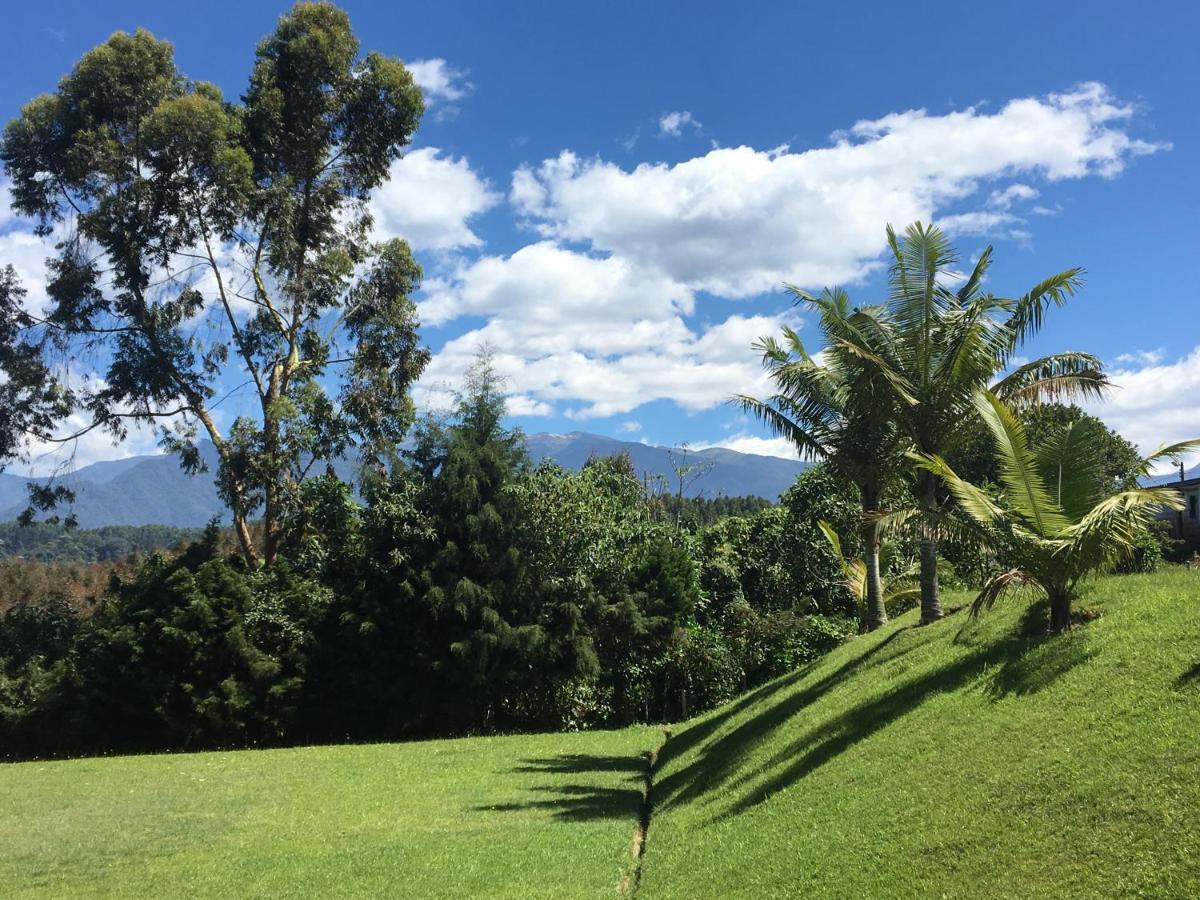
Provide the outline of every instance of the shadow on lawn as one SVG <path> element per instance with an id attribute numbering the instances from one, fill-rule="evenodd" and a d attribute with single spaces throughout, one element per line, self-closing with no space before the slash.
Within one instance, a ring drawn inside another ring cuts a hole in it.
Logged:
<path id="1" fill-rule="evenodd" d="M 1180 674 L 1176 680 L 1175 685 L 1176 689 L 1182 689 L 1195 684 L 1200 683 L 1200 661 L 1197 661 L 1186 671 Z"/>
<path id="2" fill-rule="evenodd" d="M 610 787 L 593 783 L 537 785 L 531 788 L 534 793 L 545 794 L 545 798 L 512 803 L 475 806 L 472 810 L 480 812 L 543 810 L 554 812 L 555 817 L 567 821 L 580 821 L 614 818 L 635 820 L 642 801 L 641 785 L 646 764 L 644 756 L 595 755 L 591 754 L 563 754 L 558 756 L 525 760 L 507 772 L 555 775 L 578 775 L 582 781 L 592 781 L 588 775 L 603 776 L 603 781 L 613 781 L 613 773 L 626 773 L 620 781 L 628 783 L 628 787 Z"/>
<path id="3" fill-rule="evenodd" d="M 600 819 L 622 819 L 632 822 L 636 820 L 643 799 L 639 787 L 617 788 L 581 784 L 569 785 L 538 786 L 532 790 L 549 795 L 543 800 L 532 800 L 515 803 L 476 806 L 471 809 L 477 812 L 512 812 L 534 810 L 544 810 L 552 812 L 556 818 L 566 821 L 588 821 Z"/>
<path id="4" fill-rule="evenodd" d="M 721 814 L 721 819 L 750 809 L 917 708 L 930 697 L 986 677 L 986 694 L 994 700 L 1013 694 L 1024 695 L 1040 691 L 1089 658 L 1085 632 L 1076 632 L 1059 637 L 1029 637 L 1025 620 L 1012 632 L 997 636 L 968 619 L 950 642 L 967 651 L 959 658 L 889 690 L 871 696 L 831 719 L 808 719 L 802 713 L 852 675 L 857 676 L 929 646 L 926 636 L 938 632 L 900 628 L 859 656 L 851 658 L 834 671 L 786 697 L 702 747 L 695 759 L 655 784 L 660 807 L 743 793 Z M 745 748 L 769 739 L 782 728 L 803 733 L 754 769 L 744 770 Z M 661 758 L 665 770 L 707 738 L 711 732 L 692 735 L 695 726 L 682 735 L 690 741 L 669 741 Z M 1041 611 L 1031 608 L 1025 617 L 1037 617 Z"/>
<path id="5" fill-rule="evenodd" d="M 929 698 L 985 678 L 983 689 L 992 700 L 1038 693 L 1090 657 L 1085 628 L 1060 636 L 1031 635 L 1026 625 L 1042 612 L 1034 607 L 1015 630 L 998 636 L 969 619 L 949 642 L 962 650 L 958 659 L 868 698 L 830 719 L 804 717 L 807 709 L 849 679 L 928 648 L 942 630 L 902 626 L 801 689 L 800 684 L 820 670 L 822 660 L 757 689 L 668 739 L 658 756 L 656 771 L 663 773 L 653 784 L 656 811 L 694 802 L 708 802 L 740 792 L 719 818 L 737 815 L 755 806 L 922 705 Z M 629 772 L 630 788 L 611 788 L 585 784 L 543 785 L 533 789 L 548 795 L 547 799 L 481 809 L 552 809 L 561 818 L 573 820 L 635 816 L 640 800 L 639 782 L 645 766 L 643 757 L 570 755 L 527 761 L 514 771 L 552 774 Z M 771 739 L 781 728 L 800 735 L 753 770 L 744 770 L 747 748 Z M 762 710 L 730 727 L 742 715 L 757 704 Z M 677 762 L 694 754 L 690 762 L 676 769 Z M 1191 677 L 1200 679 L 1200 662 Z"/>

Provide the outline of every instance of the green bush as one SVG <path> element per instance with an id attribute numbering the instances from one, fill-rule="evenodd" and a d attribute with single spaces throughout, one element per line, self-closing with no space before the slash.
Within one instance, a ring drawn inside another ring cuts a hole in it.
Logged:
<path id="1" fill-rule="evenodd" d="M 751 687 L 805 665 L 823 655 L 853 636 L 858 628 L 853 618 L 816 615 L 802 615 L 789 611 L 759 613 L 746 604 L 731 610 L 726 626 L 730 647 L 745 676 L 745 687 Z"/>

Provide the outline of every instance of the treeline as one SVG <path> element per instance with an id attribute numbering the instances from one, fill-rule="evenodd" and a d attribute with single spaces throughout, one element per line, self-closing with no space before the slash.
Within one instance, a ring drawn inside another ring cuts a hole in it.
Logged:
<path id="1" fill-rule="evenodd" d="M 821 519 L 850 528 L 858 513 L 853 492 L 819 467 L 805 473 L 779 504 L 693 534 L 665 516 L 624 457 L 592 460 L 580 473 L 529 462 L 520 433 L 502 427 L 503 395 L 485 359 L 450 422 L 419 427 L 414 450 L 387 475 L 368 480 L 359 503 L 348 485 L 326 476 L 305 481 L 285 515 L 280 556 L 272 567 L 251 567 L 215 527 L 178 554 L 154 554 L 132 572 L 115 578 L 89 617 L 58 601 L 19 605 L 0 619 L 0 744 L 8 757 L 396 738 L 533 729 L 574 728 L 679 719 L 726 701 L 738 692 L 814 658 L 854 633 L 859 612 L 834 555 L 816 527 Z"/>
<path id="2" fill-rule="evenodd" d="M 200 537 L 202 530 L 159 525 L 127 526 L 108 526 L 92 529 L 69 528 L 61 524 L 37 522 L 25 525 L 16 522 L 0 523 L 0 558 L 18 557 L 46 562 L 90 563 L 122 560 L 132 555 L 173 548 Z"/>
<path id="3" fill-rule="evenodd" d="M 690 530 L 704 529 L 727 517 L 747 517 L 769 508 L 773 505 L 768 499 L 755 496 L 688 497 L 664 493 L 657 493 L 648 498 L 650 506 L 662 520 L 675 523 Z"/>

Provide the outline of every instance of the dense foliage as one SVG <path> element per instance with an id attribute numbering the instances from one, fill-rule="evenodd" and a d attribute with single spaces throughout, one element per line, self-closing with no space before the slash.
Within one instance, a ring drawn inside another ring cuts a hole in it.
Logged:
<path id="1" fill-rule="evenodd" d="M 118 561 L 135 554 L 144 554 L 157 550 L 166 550 L 199 537 L 200 530 L 157 525 L 131 526 L 108 526 L 92 529 L 68 528 L 58 524 L 33 523 L 26 526 L 13 522 L 0 524 L 0 557 L 18 557 L 47 562 L 64 562 L 85 563 Z"/>
<path id="2" fill-rule="evenodd" d="M 858 611 L 817 523 L 824 519 L 852 526 L 858 511 L 853 489 L 819 465 L 805 472 L 779 504 L 745 517 L 729 517 L 696 534 L 666 519 L 624 457 L 594 459 L 576 473 L 550 463 L 531 467 L 520 433 L 504 428 L 502 385 L 485 357 L 476 365 L 452 417 L 421 423 L 414 446 L 389 474 L 371 479 L 360 503 L 349 486 L 329 475 L 306 480 L 282 526 L 282 553 L 270 567 L 250 566 L 213 527 L 180 554 L 154 554 L 98 592 L 94 614 L 81 617 L 65 604 L 19 603 L 0 620 L 0 741 L 10 754 L 50 754 L 363 739 L 592 726 L 679 719 L 726 701 L 736 693 L 815 658 L 855 632 Z"/>

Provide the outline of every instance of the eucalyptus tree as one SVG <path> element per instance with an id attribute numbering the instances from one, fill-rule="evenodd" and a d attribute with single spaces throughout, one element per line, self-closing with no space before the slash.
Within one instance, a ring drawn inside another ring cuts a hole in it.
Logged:
<path id="1" fill-rule="evenodd" d="M 886 485 L 902 471 L 904 442 L 897 424 L 896 399 L 880 380 L 878 368 L 868 364 L 859 351 L 869 340 L 860 329 L 865 324 L 879 330 L 883 310 L 860 311 L 852 308 L 844 290 L 827 290 L 816 297 L 790 285 L 788 289 L 797 301 L 816 309 L 826 346 L 819 359 L 810 355 L 796 331 L 785 327 L 782 340 L 766 336 L 755 344 L 777 391 L 764 400 L 742 395 L 735 400 L 776 434 L 792 442 L 802 458 L 825 461 L 832 471 L 857 486 L 862 502 L 861 536 L 865 554 L 865 627 L 870 631 L 887 622 L 879 562 L 881 501 Z"/>
<path id="2" fill-rule="evenodd" d="M 996 547 L 1006 568 L 984 585 L 973 606 L 973 614 L 990 607 L 1007 592 L 1023 586 L 1034 586 L 1045 592 L 1050 604 L 1050 629 L 1057 632 L 1071 627 L 1071 603 L 1080 582 L 1090 574 L 1121 561 L 1133 551 L 1136 535 L 1160 509 L 1182 509 L 1182 498 L 1172 487 L 1126 487 L 1111 493 L 1102 489 L 1105 463 L 1098 434 L 1099 424 L 1080 419 L 1060 426 L 1039 444 L 1031 446 L 1023 425 L 1010 409 L 990 391 L 978 391 L 973 404 L 992 436 L 1002 492 L 998 498 L 961 477 L 938 455 L 919 455 L 919 466 L 943 479 L 966 514 Z M 1200 439 L 1164 447 L 1138 462 L 1139 474 L 1147 474 L 1155 462 L 1200 448 Z"/>
<path id="3" fill-rule="evenodd" d="M 1016 299 L 998 296 L 985 289 L 993 254 L 989 245 L 966 276 L 954 271 L 959 259 L 945 234 L 935 226 L 914 223 L 899 238 L 889 225 L 886 235 L 891 253 L 888 299 L 884 309 L 865 310 L 855 330 L 837 338 L 846 354 L 856 356 L 876 373 L 872 384 L 885 391 L 896 425 L 920 454 L 942 456 L 952 450 L 974 412 L 972 399 L 979 389 L 991 386 L 997 396 L 1010 403 L 1024 405 L 1065 398 L 1100 396 L 1108 383 L 1098 359 L 1086 353 L 1066 352 L 1027 362 L 1008 371 L 1024 341 L 1038 332 L 1050 307 L 1062 307 L 1082 285 L 1082 269 L 1072 268 L 1050 276 Z M 938 525 L 944 521 L 938 472 L 919 468 L 915 488 L 921 519 L 920 550 L 921 622 L 942 618 L 937 568 Z"/>
<path id="4" fill-rule="evenodd" d="M 55 92 L 34 98 L 5 129 L 0 147 L 17 213 L 36 219 L 39 233 L 57 239 L 46 288 L 50 302 L 9 345 L 36 349 L 57 374 L 56 391 L 16 424 L 34 441 L 66 441 L 99 428 L 121 441 L 133 425 L 152 428 L 192 471 L 202 468 L 198 437 L 207 436 L 219 457 L 217 480 L 248 562 L 271 561 L 279 550 L 282 512 L 310 467 L 354 448 L 369 465 L 387 457 L 410 425 L 414 411 L 407 391 L 429 359 L 418 343 L 412 294 L 422 274 L 404 241 L 373 243 L 367 200 L 413 135 L 424 108 L 421 93 L 401 61 L 375 53 L 361 54 L 346 13 L 327 3 L 297 4 L 260 43 L 242 101 L 228 101 L 213 84 L 188 79 L 176 66 L 171 45 L 144 31 L 117 34 L 82 57 Z M 219 406 L 229 393 L 249 396 L 236 420 L 223 426 Z M 259 547 L 247 523 L 260 508 L 265 523 Z"/>

